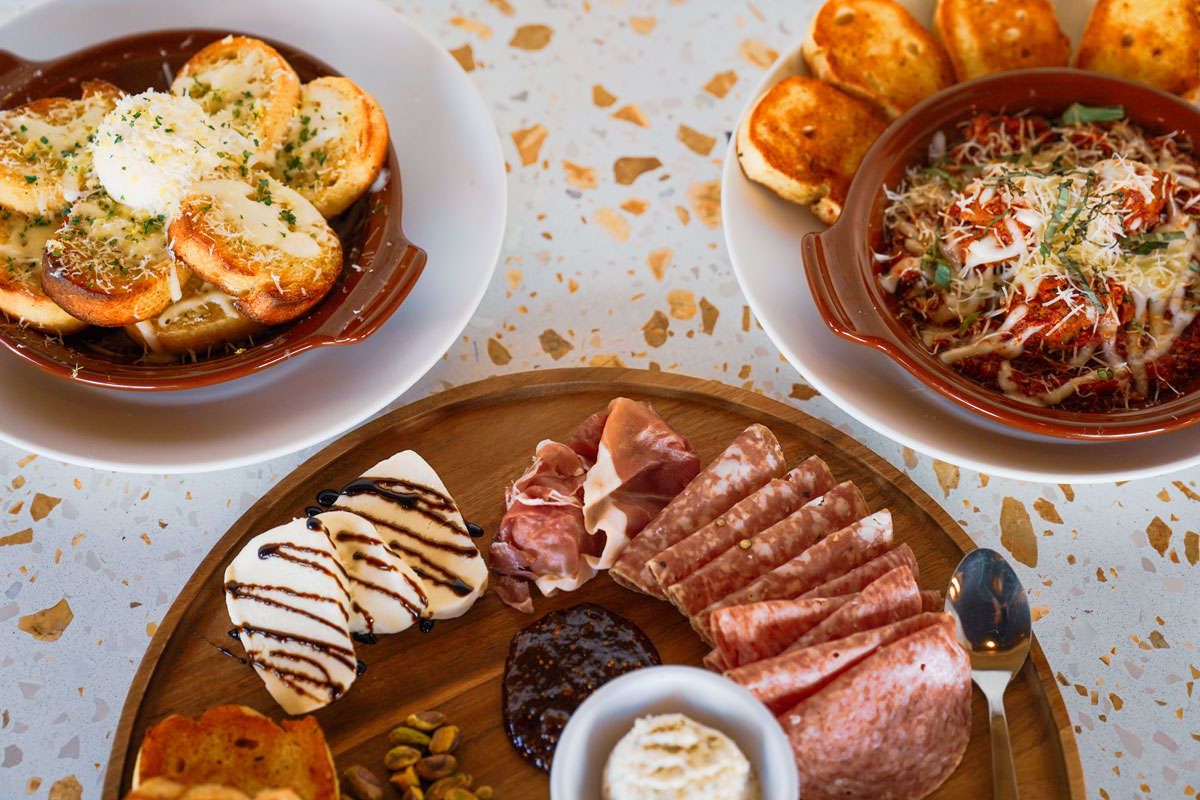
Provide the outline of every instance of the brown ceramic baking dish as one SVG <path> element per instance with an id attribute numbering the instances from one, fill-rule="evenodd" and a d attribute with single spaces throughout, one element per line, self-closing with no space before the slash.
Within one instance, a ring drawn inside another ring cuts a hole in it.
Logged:
<path id="1" fill-rule="evenodd" d="M 386 322 L 413 288 L 426 262 L 426 253 L 406 239 L 401 229 L 402 199 L 398 163 L 394 148 L 388 146 L 387 179 L 377 191 L 370 191 L 331 223 L 342 241 L 344 257 L 342 273 L 326 299 L 308 314 L 291 323 L 270 329 L 242 348 L 194 361 L 150 363 L 138 347 L 126 342 L 122 331 L 93 328 L 62 338 L 47 336 L 0 314 L 0 342 L 13 354 L 55 375 L 93 385 L 126 390 L 171 390 L 201 387 L 253 374 L 315 347 L 350 344 L 367 338 Z M 130 92 L 168 89 L 168 74 L 173 75 L 190 56 L 209 43 L 231 32 L 224 30 L 175 30 L 147 33 L 102 43 L 49 62 L 31 62 L 0 52 L 0 107 L 11 108 L 33 99 L 58 95 L 78 97 L 78 81 L 101 77 Z M 303 82 L 336 72 L 318 60 L 283 43 L 266 40 L 289 61 Z"/>
<path id="2" fill-rule="evenodd" d="M 1200 148 L 1200 110 L 1185 101 L 1142 84 L 1100 74 L 1065 68 L 1027 70 L 989 76 L 951 87 L 916 106 L 891 125 L 867 153 L 853 181 L 840 219 L 825 232 L 809 234 L 803 241 L 803 262 L 816 305 L 827 325 L 836 335 L 880 349 L 922 382 L 956 403 L 995 421 L 1027 431 L 1062 438 L 1093 440 L 1112 440 L 1161 434 L 1200 420 L 1200 381 L 1193 381 L 1176 399 L 1156 405 L 1119 412 L 1089 413 L 1039 407 L 1011 400 L 960 375 L 924 349 L 895 315 L 878 284 L 872 252 L 884 250 L 882 218 L 887 201 L 884 188 L 897 186 L 910 166 L 924 164 L 932 137 L 941 130 L 952 141 L 960 123 L 982 112 L 1017 112 L 1028 110 L 1056 117 L 1075 101 L 1088 105 L 1123 105 L 1129 120 L 1154 133 L 1181 132 Z"/>

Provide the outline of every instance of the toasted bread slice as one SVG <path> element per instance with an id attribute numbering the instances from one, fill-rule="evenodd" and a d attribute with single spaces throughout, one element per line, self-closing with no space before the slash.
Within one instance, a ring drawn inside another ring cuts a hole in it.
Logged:
<path id="1" fill-rule="evenodd" d="M 47 243 L 41 273 L 43 287 L 52 300 L 74 317 L 94 325 L 116 327 L 132 324 L 157 314 L 181 296 L 181 289 L 190 277 L 190 269 L 171 255 L 167 247 L 163 217 L 145 214 L 115 201 L 102 192 L 97 192 L 76 202 L 59 228 Z"/>
<path id="2" fill-rule="evenodd" d="M 814 16 L 802 49 L 804 58 L 812 74 L 851 95 L 875 104 L 893 119 L 923 99 L 954 83 L 954 72 L 948 56 L 939 42 L 902 6 L 893 0 L 829 0 Z"/>
<path id="3" fill-rule="evenodd" d="M 272 176 L 305 196 L 327 218 L 335 216 L 347 208 L 370 187 L 378 175 L 387 157 L 388 137 L 387 122 L 377 102 L 348 79 L 341 77 L 322 77 L 303 86 L 301 93 L 300 104 L 271 168 Z"/>
<path id="4" fill-rule="evenodd" d="M 1097 0 L 1089 16 L 1075 60 L 1076 67 L 1136 80 L 1181 96 L 1195 103 L 1200 93 L 1200 2 L 1191 0 Z"/>
<path id="5" fill-rule="evenodd" d="M 815 78 L 792 76 L 781 81 L 764 94 L 742 121 L 737 133 L 737 152 L 740 165 L 748 178 L 763 184 L 783 198 L 809 207 L 825 224 L 832 224 L 840 214 L 853 176 L 866 151 L 888 124 L 882 113 L 868 103 L 848 95 Z"/>
<path id="6" fill-rule="evenodd" d="M 189 96 L 200 104 L 215 119 L 250 139 L 261 153 L 270 153 L 286 133 L 299 99 L 300 81 L 293 68 L 276 50 L 260 40 L 241 36 L 228 36 L 205 47 L 190 58 L 178 72 L 171 86 L 172 94 Z"/>
<path id="7" fill-rule="evenodd" d="M 269 325 L 284 323 L 308 311 L 330 291 L 342 268 L 342 248 L 336 235 L 315 206 L 294 190 L 267 176 L 258 176 L 254 185 L 241 180 L 213 179 L 197 182 L 183 200 L 169 230 L 175 253 L 197 273 L 235 298 L 235 306 L 250 318 Z"/>
<path id="8" fill-rule="evenodd" d="M 125 796 L 125 800 L 302 800 L 292 789 L 262 789 L 252 797 L 241 790 L 215 784 L 203 784 L 189 787 L 164 778 L 153 778 L 142 783 L 134 790 Z"/>
<path id="9" fill-rule="evenodd" d="M 994 73 L 1038 67 L 1067 66 L 1071 49 L 1070 41 L 1059 27 L 1054 8 L 1048 0 L 938 0 L 934 14 L 934 30 L 948 53 L 959 81 Z"/>
<path id="10" fill-rule="evenodd" d="M 313 717 L 282 721 L 282 727 L 258 712 L 245 706 L 228 705 L 210 708 L 197 721 L 174 714 L 148 730 L 138 752 L 132 783 L 134 792 L 157 777 L 186 786 L 213 784 L 233 788 L 252 796 L 263 790 L 290 789 L 302 800 L 338 800 L 338 784 L 333 760 L 320 727 Z"/>
<path id="11" fill-rule="evenodd" d="M 70 334 L 86 328 L 87 324 L 63 311 L 43 290 L 41 275 L 41 266 L 46 243 L 59 226 L 60 218 L 45 216 L 30 216 L 0 208 L 0 311 L 39 330 L 53 334 Z"/>
<path id="12" fill-rule="evenodd" d="M 43 98 L 0 113 L 0 206 L 31 215 L 53 212 L 61 214 L 64 206 L 76 200 L 94 184 L 91 167 L 92 155 L 88 145 L 93 133 L 121 96 L 121 90 L 108 82 L 98 80 L 81 83 L 82 99 L 74 100 L 61 97 Z"/>
<path id="13" fill-rule="evenodd" d="M 202 356 L 221 346 L 246 340 L 266 330 L 266 326 L 248 318 L 235 308 L 233 298 L 194 273 L 182 292 L 182 298 L 170 305 L 156 316 L 126 327 L 126 333 L 149 352 L 179 356 L 190 355 Z"/>

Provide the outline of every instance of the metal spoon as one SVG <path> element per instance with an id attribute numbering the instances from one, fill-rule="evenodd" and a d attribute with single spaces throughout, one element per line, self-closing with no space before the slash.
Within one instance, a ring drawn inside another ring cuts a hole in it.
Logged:
<path id="1" fill-rule="evenodd" d="M 988 699 L 989 704 L 994 800 L 1016 800 L 1018 796 L 1016 777 L 1003 702 L 1006 687 L 1025 662 L 1031 645 L 1031 618 L 1026 594 L 1016 574 L 1003 556 L 993 550 L 981 548 L 969 553 L 961 560 L 952 577 L 947 591 L 946 608 L 956 619 L 957 639 L 969 655 L 973 679 Z"/>

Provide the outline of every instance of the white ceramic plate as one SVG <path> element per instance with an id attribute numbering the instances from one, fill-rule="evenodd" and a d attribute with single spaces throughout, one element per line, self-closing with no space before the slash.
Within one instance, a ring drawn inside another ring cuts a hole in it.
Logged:
<path id="1" fill-rule="evenodd" d="M 550 774 L 551 800 L 601 800 L 604 767 L 611 751 L 639 717 L 656 714 L 681 713 L 730 737 L 750 761 L 761 784 L 763 800 L 793 800 L 799 795 L 799 779 L 790 742 L 769 710 L 747 690 L 728 679 L 706 670 L 683 666 L 657 666 L 640 669 L 614 679 L 589 696 L 571 716 L 556 747 Z"/>
<path id="2" fill-rule="evenodd" d="M 235 21 L 236 30 L 266 36 L 304 50 L 356 81 L 382 103 L 400 164 L 404 197 L 403 228 L 408 238 L 428 252 L 428 263 L 414 289 L 390 321 L 366 341 L 351 346 L 318 348 L 258 374 L 212 387 L 178 392 L 135 393 L 86 387 L 44 373 L 6 353 L 0 353 L 0 439 L 30 451 L 89 466 L 141 472 L 193 472 L 241 466 L 291 452 L 341 433 L 379 410 L 427 372 L 457 338 L 478 305 L 493 273 L 503 236 L 507 203 L 504 165 L 497 134 L 482 99 L 452 56 L 393 9 L 372 0 L 206 0 L 199 2 L 51 0 L 10 20 L 0 31 L 0 47 L 27 58 L 47 59 L 116 37 L 158 29 L 212 27 L 221 20 Z"/>
<path id="3" fill-rule="evenodd" d="M 878 350 L 837 337 L 823 322 L 811 297 L 800 255 L 800 244 L 805 234 L 824 228 L 807 209 L 786 202 L 746 178 L 739 167 L 733 137 L 727 150 L 722 177 L 722 206 L 725 237 L 737 278 L 760 324 L 791 364 L 821 393 L 846 413 L 894 440 L 949 462 L 995 475 L 1050 482 L 1086 483 L 1147 477 L 1200 464 L 1200 424 L 1165 435 L 1115 442 L 1076 442 L 1026 433 L 985 419 L 940 396 Z M 808 74 L 797 46 L 779 59 L 757 87 L 742 114 L 747 113 L 754 100 L 776 82 L 791 74 Z M 1076 42 L 1091 4 L 1083 0 L 1056 3 L 1062 30 Z M 933 0 L 911 0 L 905 4 L 923 24 L 931 21 Z"/>

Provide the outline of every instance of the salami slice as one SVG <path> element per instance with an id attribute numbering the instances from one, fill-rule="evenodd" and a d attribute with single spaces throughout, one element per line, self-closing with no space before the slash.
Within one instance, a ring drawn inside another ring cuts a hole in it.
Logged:
<path id="1" fill-rule="evenodd" d="M 800 554 L 828 534 L 838 531 L 867 515 L 867 505 L 860 491 L 851 482 L 844 482 L 805 505 L 797 511 L 758 534 L 731 548 L 683 580 L 667 589 L 668 598 L 681 612 L 690 617 Z"/>
<path id="2" fill-rule="evenodd" d="M 932 612 L 944 610 L 944 600 L 941 592 L 937 590 L 921 590 L 920 595 L 921 599 L 922 611 L 927 612 Z"/>
<path id="3" fill-rule="evenodd" d="M 665 595 L 645 566 L 650 558 L 727 512 L 735 504 L 783 473 L 785 464 L 782 449 L 773 433 L 763 425 L 755 424 L 739 434 L 720 456 L 704 468 L 627 546 L 610 571 L 613 580 L 625 587 L 664 599 Z"/>
<path id="4" fill-rule="evenodd" d="M 800 598 L 804 599 L 812 597 L 832 597 L 859 592 L 867 585 L 884 574 L 899 566 L 908 566 L 914 578 L 919 580 L 919 572 L 915 557 L 908 544 L 902 544 L 889 551 L 841 576 L 806 591 Z"/>
<path id="5" fill-rule="evenodd" d="M 725 672 L 728 668 L 720 651 L 714 649 L 703 658 L 703 663 L 707 669 L 716 672 L 721 673 Z"/>
<path id="6" fill-rule="evenodd" d="M 890 798 L 894 800 L 915 800 L 927 796 L 949 776 L 961 761 L 969 740 L 971 717 L 971 681 L 969 659 L 944 625 L 934 625 L 884 646 L 779 717 L 780 723 L 788 735 L 795 753 L 805 800 L 845 800 L 849 798 Z"/>
<path id="7" fill-rule="evenodd" d="M 772 600 L 718 609 L 712 616 L 712 629 L 716 646 L 726 664 L 731 668 L 774 656 L 782 652 L 799 638 L 851 600 L 853 596 L 835 598 L 818 598 L 806 600 Z"/>
<path id="8" fill-rule="evenodd" d="M 652 557 L 646 565 L 659 586 L 664 590 L 691 574 L 739 542 L 760 532 L 786 517 L 814 498 L 826 493 L 833 485 L 833 477 L 826 463 L 816 456 L 812 456 L 782 477 L 773 480 L 697 531 Z"/>
<path id="9" fill-rule="evenodd" d="M 870 584 L 839 609 L 799 638 L 788 649 L 789 653 L 813 645 L 842 638 L 857 632 L 886 625 L 921 613 L 922 607 L 920 592 L 914 579 L 907 567 L 901 566 L 889 572 Z"/>
<path id="10" fill-rule="evenodd" d="M 885 509 L 852 524 L 826 537 L 791 560 L 760 576 L 751 583 L 704 609 L 691 619 L 693 626 L 707 642 L 711 642 L 710 616 L 718 608 L 755 602 L 762 600 L 796 598 L 813 588 L 882 554 L 889 549 L 892 539 L 892 522 L 890 512 Z"/>
<path id="11" fill-rule="evenodd" d="M 724 675 L 747 689 L 778 715 L 789 709 L 880 648 L 931 625 L 944 625 L 953 633 L 954 624 L 951 616 L 945 612 L 919 614 L 884 626 L 859 632 L 844 638 L 819 644 L 727 670 Z"/>

